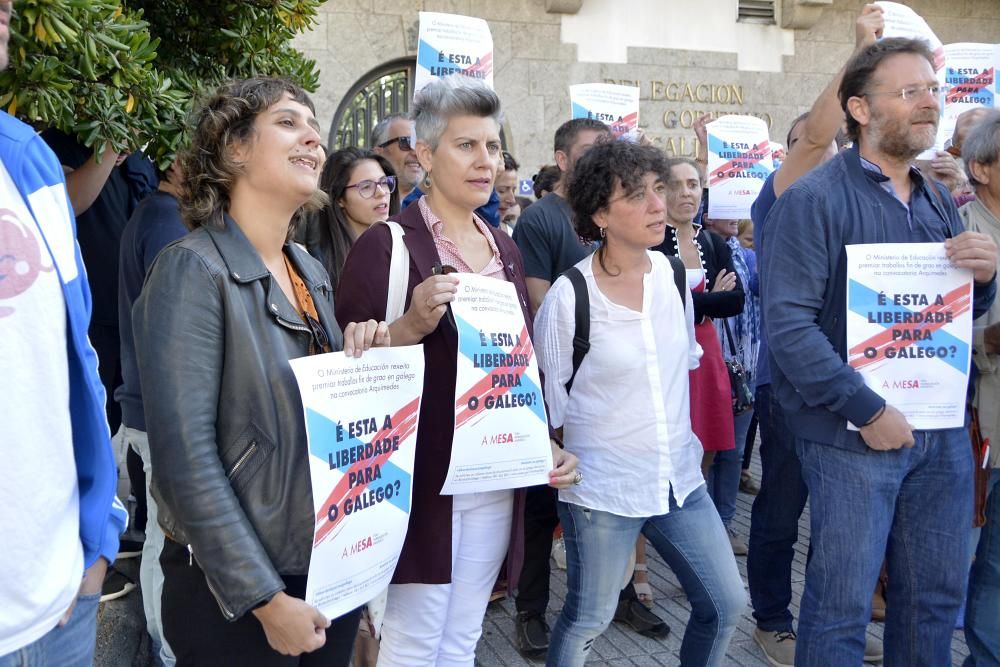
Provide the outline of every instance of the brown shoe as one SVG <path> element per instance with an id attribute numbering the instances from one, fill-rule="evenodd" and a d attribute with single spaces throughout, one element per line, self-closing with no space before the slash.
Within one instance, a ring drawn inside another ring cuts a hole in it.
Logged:
<path id="1" fill-rule="evenodd" d="M 755 497 L 759 493 L 760 488 L 749 470 L 742 470 L 741 472 L 739 486 L 739 491 Z"/>

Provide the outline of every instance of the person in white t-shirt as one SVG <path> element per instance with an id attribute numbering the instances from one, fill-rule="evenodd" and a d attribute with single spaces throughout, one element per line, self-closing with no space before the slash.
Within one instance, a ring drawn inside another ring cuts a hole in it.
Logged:
<path id="1" fill-rule="evenodd" d="M 0 366 L 4 374 L 4 390 L 0 408 L 0 458 L 3 462 L 0 486 L 0 534 L 4 535 L 0 558 L 0 667 L 53 664 L 63 667 L 89 667 L 93 662 L 96 633 L 96 613 L 105 571 L 118 549 L 118 535 L 124 530 L 127 514 L 114 495 L 117 476 L 104 409 L 105 395 L 98 377 L 96 356 L 86 336 L 90 317 L 90 295 L 78 247 L 63 172 L 57 159 L 31 127 L 0 111 Z M 12 2 L 0 0 L 0 70 L 5 69 Z"/>
<path id="2" fill-rule="evenodd" d="M 620 141 L 596 145 L 578 162 L 567 192 L 581 238 L 602 243 L 598 251 L 575 265 L 585 280 L 590 312 L 590 347 L 574 377 L 575 289 L 567 276 L 560 277 L 549 291 L 536 317 L 535 336 L 539 365 L 543 372 L 551 425 L 564 428 L 565 449 L 578 457 L 582 482 L 560 491 L 559 514 L 564 531 L 568 568 L 568 588 L 565 605 L 553 631 L 546 663 L 551 666 L 568 667 L 583 665 L 593 642 L 611 622 L 636 538 L 641 532 L 675 572 L 693 608 L 681 648 L 681 664 L 720 665 L 747 599 L 725 530 L 708 494 L 700 470 L 702 448 L 690 425 L 688 371 L 698 366 L 701 350 L 695 339 L 690 289 L 675 280 L 670 258 L 647 249 L 664 242 L 667 165 L 659 149 Z"/>

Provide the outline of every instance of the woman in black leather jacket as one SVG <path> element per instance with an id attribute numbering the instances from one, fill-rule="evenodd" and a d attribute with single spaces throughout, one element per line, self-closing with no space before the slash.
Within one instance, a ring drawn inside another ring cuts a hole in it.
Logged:
<path id="1" fill-rule="evenodd" d="M 303 600 L 314 526 L 303 410 L 288 359 L 342 349 L 357 356 L 372 344 L 388 344 L 387 326 L 374 321 L 346 326 L 343 336 L 334 317 L 332 290 L 324 267 L 287 238 L 307 205 L 322 203 L 317 185 L 324 158 L 312 102 L 298 86 L 279 79 L 251 79 L 232 83 L 219 90 L 198 114 L 190 151 L 182 160 L 187 181 L 181 204 L 186 223 L 194 230 L 158 255 L 132 313 L 152 460 L 152 489 L 160 504 L 159 520 L 167 537 L 161 557 L 164 575 L 162 616 L 165 635 L 180 665 L 348 665 L 358 620 L 356 611 L 331 621 Z"/>

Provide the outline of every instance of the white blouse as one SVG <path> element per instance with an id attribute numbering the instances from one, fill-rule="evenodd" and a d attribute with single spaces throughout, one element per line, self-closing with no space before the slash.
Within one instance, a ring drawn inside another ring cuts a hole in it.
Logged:
<path id="1" fill-rule="evenodd" d="M 692 299 L 689 288 L 683 309 L 669 261 L 661 252 L 647 251 L 653 269 L 643 277 L 643 302 L 641 312 L 613 303 L 600 291 L 593 274 L 593 255 L 575 265 L 585 277 L 589 294 L 591 315 L 590 348 L 579 369 L 569 395 L 564 387 L 572 372 L 575 296 L 571 281 L 560 276 L 549 291 L 536 317 L 534 332 L 539 365 L 545 375 L 546 398 L 552 426 L 563 426 L 565 448 L 579 458 L 578 470 L 584 475 L 582 483 L 560 491 L 561 501 L 629 517 L 649 517 L 668 513 L 671 486 L 678 505 L 703 482 L 700 466 L 704 449 L 690 427 L 689 370 L 697 368 L 703 351 L 695 339 Z"/>

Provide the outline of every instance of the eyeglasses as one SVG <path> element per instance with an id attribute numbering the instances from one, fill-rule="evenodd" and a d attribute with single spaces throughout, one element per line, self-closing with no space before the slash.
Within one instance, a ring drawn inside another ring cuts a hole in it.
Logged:
<path id="1" fill-rule="evenodd" d="M 379 148 L 385 148 L 397 142 L 401 151 L 406 152 L 412 151 L 414 142 L 412 135 L 403 135 L 384 142 L 378 145 Z"/>
<path id="2" fill-rule="evenodd" d="M 926 94 L 939 98 L 944 95 L 950 90 L 950 86 L 940 85 L 912 85 L 893 91 L 877 91 L 864 93 L 865 96 L 880 95 L 884 95 L 898 97 L 905 101 L 913 101 Z"/>
<path id="3" fill-rule="evenodd" d="M 396 185 L 396 176 L 385 176 L 377 180 L 364 179 L 355 184 L 346 186 L 344 189 L 357 188 L 358 194 L 363 198 L 372 198 L 376 193 L 376 188 L 380 188 L 385 192 L 390 194 L 395 191 Z"/>

